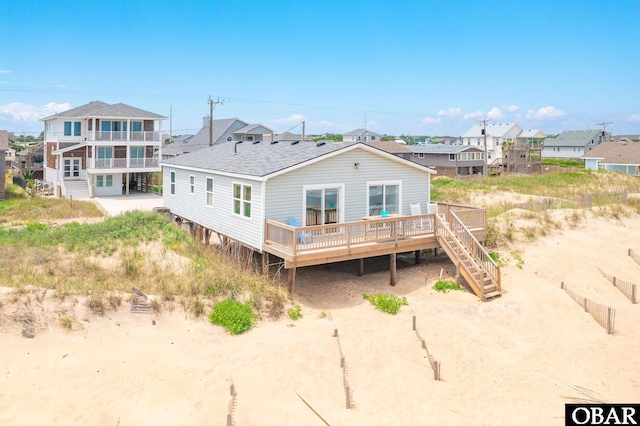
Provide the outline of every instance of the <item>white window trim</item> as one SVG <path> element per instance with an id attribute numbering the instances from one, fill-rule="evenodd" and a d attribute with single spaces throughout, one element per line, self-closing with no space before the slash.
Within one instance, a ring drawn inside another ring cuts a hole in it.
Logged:
<path id="1" fill-rule="evenodd" d="M 369 216 L 369 213 L 371 210 L 369 203 L 370 197 L 370 186 L 391 185 L 398 185 L 398 190 L 399 192 L 398 197 L 398 201 L 399 207 L 398 205 L 399 214 L 402 214 L 402 180 L 391 180 L 387 181 L 366 181 L 366 207 L 365 216 Z"/>
<path id="2" fill-rule="evenodd" d="M 301 217 L 302 217 L 302 226 L 307 226 L 306 221 L 306 212 L 307 208 L 306 203 L 306 191 L 311 190 L 329 189 L 338 188 L 339 190 L 338 198 L 339 200 L 339 206 L 343 207 L 338 209 L 338 223 L 342 223 L 345 222 L 345 183 L 334 183 L 332 184 L 323 184 L 307 185 L 303 185 L 302 197 L 303 197 Z"/>
<path id="3" fill-rule="evenodd" d="M 214 178 L 212 177 L 208 177 L 206 178 L 205 187 L 205 206 L 209 208 L 213 208 L 214 204 L 214 195 L 213 197 L 214 191 Z M 211 191 L 208 191 L 208 182 L 211 181 Z M 211 194 L 211 204 L 208 203 L 208 195 Z"/>
<path id="4" fill-rule="evenodd" d="M 253 185 L 251 184 L 234 181 L 232 181 L 232 189 L 231 193 L 232 197 L 232 214 L 233 216 L 242 218 L 247 220 L 251 220 L 253 216 L 254 207 L 253 196 Z M 251 205 L 251 216 L 246 216 L 242 213 L 244 210 L 244 205 L 245 201 L 243 198 L 244 191 L 244 187 L 251 187 L 251 199 L 249 202 Z M 241 185 L 240 196 L 240 203 L 241 201 L 240 209 L 240 213 L 235 213 L 234 203 L 236 199 L 234 195 L 234 185 Z"/>

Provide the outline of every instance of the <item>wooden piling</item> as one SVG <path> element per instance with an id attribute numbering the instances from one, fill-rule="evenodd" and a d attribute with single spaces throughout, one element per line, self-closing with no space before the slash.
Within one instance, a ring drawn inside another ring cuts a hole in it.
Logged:
<path id="1" fill-rule="evenodd" d="M 296 268 L 295 267 L 288 269 L 288 290 L 289 294 L 293 294 L 294 287 L 295 281 Z"/>
<path id="2" fill-rule="evenodd" d="M 396 253 L 392 253 L 391 255 L 390 253 L 390 285 L 395 287 L 396 283 Z"/>
<path id="3" fill-rule="evenodd" d="M 358 258 L 358 274 L 356 275 L 360 276 L 364 275 L 364 258 L 360 258 L 359 260 Z"/>

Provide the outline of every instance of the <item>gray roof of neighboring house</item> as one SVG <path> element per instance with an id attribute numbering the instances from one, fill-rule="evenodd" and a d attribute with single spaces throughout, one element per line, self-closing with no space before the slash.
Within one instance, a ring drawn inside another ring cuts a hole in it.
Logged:
<path id="1" fill-rule="evenodd" d="M 180 155 L 202 149 L 209 146 L 209 128 L 208 123 L 203 127 L 192 137 L 183 142 L 174 142 L 167 145 L 162 149 L 163 155 Z M 230 118 L 228 119 L 214 119 L 212 129 L 213 127 L 212 138 L 214 144 L 224 135 L 231 126 L 233 124 L 237 121 L 246 126 L 247 123 L 236 118 Z"/>
<path id="2" fill-rule="evenodd" d="M 346 133 L 344 133 L 344 136 L 382 136 L 379 134 L 366 129 L 357 129 Z"/>
<path id="3" fill-rule="evenodd" d="M 409 150 L 415 153 L 436 154 L 453 154 L 466 151 L 472 151 L 483 152 L 483 150 L 474 146 L 454 145 L 428 144 L 426 145 L 413 145 L 409 146 Z"/>
<path id="4" fill-rule="evenodd" d="M 580 158 L 590 158 L 601 159 L 599 163 L 606 164 L 617 164 L 640 165 L 640 142 L 603 142 L 585 154 Z"/>
<path id="5" fill-rule="evenodd" d="M 113 104 L 109 104 L 99 101 L 93 101 L 87 104 L 43 118 L 42 121 L 54 118 L 123 118 L 146 119 L 166 119 L 167 117 L 125 104 L 121 103 Z"/>
<path id="6" fill-rule="evenodd" d="M 255 130 L 257 130 L 261 131 L 258 134 L 273 133 L 273 130 L 263 125 L 259 124 L 252 124 L 244 127 L 240 129 L 234 131 L 235 134 L 256 134 Z M 261 130 L 259 130 L 261 127 L 264 130 Z M 267 131 L 266 133 L 262 131 L 265 130 Z"/>
<path id="7" fill-rule="evenodd" d="M 406 147 L 394 141 L 366 141 L 364 143 L 372 147 L 377 148 L 389 153 L 396 154 L 408 153 L 412 152 Z"/>
<path id="8" fill-rule="evenodd" d="M 366 149 L 372 149 L 368 146 L 357 142 L 337 142 L 321 144 L 313 143 L 277 143 L 273 144 L 266 142 L 255 143 L 244 142 L 238 144 L 232 143 L 216 145 L 201 150 L 197 152 L 176 157 L 162 162 L 163 165 L 170 166 L 174 165 L 197 169 L 209 170 L 217 172 L 258 177 L 263 177 L 345 149 L 358 145 L 362 146 Z M 391 156 L 397 161 L 401 161 L 429 172 L 434 170 L 395 156 Z"/>
<path id="9" fill-rule="evenodd" d="M 584 147 L 593 140 L 598 140 L 601 131 L 597 130 L 575 130 L 573 131 L 564 131 L 555 138 L 545 138 L 544 143 L 544 147 Z"/>
<path id="10" fill-rule="evenodd" d="M 8 142 L 8 132 L 5 130 L 0 130 L 0 150 L 7 150 L 9 149 Z"/>
<path id="11" fill-rule="evenodd" d="M 302 141 L 302 135 L 300 134 L 295 134 L 288 132 L 283 132 L 285 133 L 278 134 L 274 134 L 274 140 L 281 141 Z M 311 140 L 306 134 L 305 137 L 305 141 L 309 141 Z"/>
<path id="12" fill-rule="evenodd" d="M 487 136 L 496 137 L 502 137 L 513 128 L 519 125 L 516 123 L 495 123 L 491 124 L 486 124 L 486 132 Z M 463 138 L 474 137 L 482 137 L 482 133 L 483 125 L 477 124 L 470 129 L 462 135 Z"/>

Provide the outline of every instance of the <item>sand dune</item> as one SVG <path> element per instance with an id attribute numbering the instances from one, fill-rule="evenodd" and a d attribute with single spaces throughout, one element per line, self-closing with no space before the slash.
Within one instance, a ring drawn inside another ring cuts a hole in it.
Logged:
<path id="1" fill-rule="evenodd" d="M 438 293 L 430 287 L 440 274 L 450 278 L 454 269 L 445 257 L 424 257 L 420 266 L 400 260 L 397 287 L 390 287 L 384 259 L 367 260 L 363 277 L 356 277 L 356 265 L 347 263 L 299 269 L 295 294 L 305 316 L 299 320 L 264 321 L 245 335 L 232 336 L 202 320 L 187 319 L 178 310 L 156 314 L 131 314 L 125 305 L 117 312 L 84 321 L 79 313 L 80 329 L 68 332 L 53 321 L 37 331 L 34 338 L 22 338 L 20 325 L 9 320 L 12 308 L 5 290 L 0 315 L 0 424 L 185 425 L 225 425 L 231 400 L 230 386 L 233 381 L 237 395 L 234 419 L 238 425 L 320 425 L 325 424 L 297 395 L 303 396 L 331 425 L 406 425 L 429 424 L 492 425 L 564 425 L 564 404 L 581 399 L 640 403 L 640 304 L 634 305 L 598 273 L 598 267 L 625 280 L 640 283 L 640 267 L 627 254 L 629 247 L 640 253 L 640 217 L 612 221 L 601 217 L 588 218 L 577 226 L 520 246 L 524 263 L 520 269 L 513 257 L 503 271 L 504 296 L 484 304 L 467 292 Z M 610 335 L 559 288 L 561 280 L 586 297 L 616 308 L 615 334 Z M 407 297 L 409 303 L 394 317 L 375 310 L 361 295 L 380 291 Z M 413 315 L 432 355 L 441 362 L 442 381 L 434 381 L 431 367 L 411 325 Z M 347 411 L 338 343 L 333 334 L 337 328 L 356 407 Z M 502 255 L 509 258 L 512 247 Z"/>

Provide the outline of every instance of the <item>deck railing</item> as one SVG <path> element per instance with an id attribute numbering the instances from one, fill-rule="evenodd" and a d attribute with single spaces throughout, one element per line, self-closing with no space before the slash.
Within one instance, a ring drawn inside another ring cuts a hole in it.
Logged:
<path id="1" fill-rule="evenodd" d="M 405 216 L 311 226 L 293 227 L 283 223 L 267 219 L 265 233 L 265 244 L 274 246 L 285 252 L 294 255 L 304 252 L 337 248 L 349 248 L 359 245 L 396 241 L 404 239 L 425 236 L 435 236 L 435 214 L 424 214 L 423 215 Z M 455 212 L 458 221 L 469 229 L 486 229 L 486 210 L 458 205 L 438 204 L 439 214 L 446 217 Z"/>
<path id="2" fill-rule="evenodd" d="M 486 250 L 469 230 L 469 228 L 461 218 L 460 213 L 466 214 L 470 211 L 462 211 L 460 212 L 451 214 L 450 228 L 454 233 L 465 248 L 470 254 L 482 267 L 486 271 L 487 275 L 497 287 L 500 292 L 501 287 L 499 267 Z"/>
<path id="3" fill-rule="evenodd" d="M 157 158 L 132 158 L 128 160 L 127 158 L 97 158 L 95 159 L 89 159 L 89 168 L 102 169 L 111 169 L 134 168 L 152 168 L 159 167 L 159 162 Z"/>

